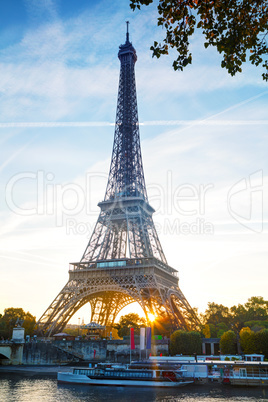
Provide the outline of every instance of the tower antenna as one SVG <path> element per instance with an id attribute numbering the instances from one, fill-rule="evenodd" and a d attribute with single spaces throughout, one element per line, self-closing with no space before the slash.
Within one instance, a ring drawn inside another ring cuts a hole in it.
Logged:
<path id="1" fill-rule="evenodd" d="M 129 42 L 129 21 L 126 21 L 127 27 L 126 38 L 126 42 Z"/>

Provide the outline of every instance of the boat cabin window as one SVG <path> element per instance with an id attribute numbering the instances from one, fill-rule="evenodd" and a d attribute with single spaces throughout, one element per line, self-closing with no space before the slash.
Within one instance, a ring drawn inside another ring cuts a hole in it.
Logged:
<path id="1" fill-rule="evenodd" d="M 95 370 L 83 369 L 74 369 L 74 374 L 81 375 L 92 375 L 94 371 Z"/>

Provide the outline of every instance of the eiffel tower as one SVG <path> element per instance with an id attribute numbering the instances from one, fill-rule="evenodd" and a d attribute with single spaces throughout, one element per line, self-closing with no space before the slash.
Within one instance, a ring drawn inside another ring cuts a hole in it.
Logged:
<path id="1" fill-rule="evenodd" d="M 62 331 L 72 316 L 84 305 L 89 302 L 91 306 L 91 320 L 102 325 L 111 326 L 122 309 L 131 303 L 136 302 L 140 305 L 148 321 L 151 314 L 166 317 L 176 328 L 193 329 L 198 323 L 195 314 L 178 286 L 178 272 L 168 265 L 155 228 L 152 217 L 154 210 L 149 204 L 146 190 L 141 153 L 134 67 L 137 60 L 136 51 L 129 40 L 128 23 L 127 24 L 126 42 L 119 47 L 120 73 L 114 142 L 110 169 L 104 201 L 99 203 L 100 213 L 92 235 L 80 262 L 70 264 L 69 280 L 39 320 L 37 326 L 39 332 L 48 336 L 56 332 Z"/>

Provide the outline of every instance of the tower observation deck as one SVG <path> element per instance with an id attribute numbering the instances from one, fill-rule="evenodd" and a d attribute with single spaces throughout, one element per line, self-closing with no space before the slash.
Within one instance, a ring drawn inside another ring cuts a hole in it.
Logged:
<path id="1" fill-rule="evenodd" d="M 127 305 L 134 302 L 139 303 L 147 319 L 152 314 L 169 319 L 174 328 L 190 329 L 195 328 L 198 322 L 194 312 L 179 288 L 177 271 L 168 265 L 155 228 L 152 217 L 154 210 L 149 203 L 145 183 L 141 152 L 137 102 L 135 76 L 136 51 L 129 39 L 129 33 L 127 28 L 126 41 L 119 48 L 118 57 L 120 61 L 120 74 L 114 140 L 110 169 L 104 200 L 98 204 L 100 212 L 97 222 L 80 262 L 70 264 L 68 282 L 38 321 L 37 326 L 39 332 L 48 336 L 63 329 L 73 315 L 86 303 L 91 304 L 91 320 L 102 325 L 113 325 L 117 315 Z"/>

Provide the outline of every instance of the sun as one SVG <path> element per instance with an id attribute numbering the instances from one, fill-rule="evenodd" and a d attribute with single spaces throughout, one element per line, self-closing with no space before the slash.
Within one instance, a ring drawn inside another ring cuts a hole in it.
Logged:
<path id="1" fill-rule="evenodd" d="M 148 313 L 148 318 L 150 322 L 153 322 L 156 318 L 154 314 L 150 313 Z"/>

